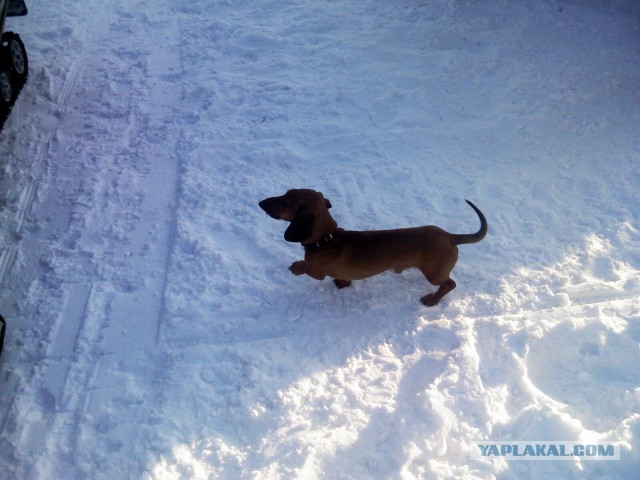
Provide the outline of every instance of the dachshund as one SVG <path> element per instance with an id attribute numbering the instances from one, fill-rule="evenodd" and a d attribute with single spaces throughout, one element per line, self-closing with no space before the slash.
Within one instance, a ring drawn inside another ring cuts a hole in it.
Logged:
<path id="1" fill-rule="evenodd" d="M 350 286 L 352 281 L 367 278 L 389 270 L 399 273 L 410 268 L 418 268 L 431 284 L 438 287 L 437 291 L 423 296 L 420 300 L 425 306 L 435 306 L 448 293 L 456 287 L 456 283 L 449 277 L 458 257 L 458 245 L 476 243 L 482 240 L 487 234 L 488 226 L 484 215 L 472 202 L 466 201 L 477 214 L 481 225 L 479 230 L 472 234 L 451 234 L 436 226 L 432 226 L 372 231 L 350 231 L 339 228 L 329 211 L 333 204 L 321 193 L 310 189 L 291 189 L 282 196 L 267 198 L 259 202 L 259 206 L 272 218 L 291 222 L 284 234 L 285 241 L 301 243 L 305 251 L 304 260 L 294 262 L 288 269 L 296 276 L 305 274 L 317 280 L 331 277 L 338 288 Z"/>

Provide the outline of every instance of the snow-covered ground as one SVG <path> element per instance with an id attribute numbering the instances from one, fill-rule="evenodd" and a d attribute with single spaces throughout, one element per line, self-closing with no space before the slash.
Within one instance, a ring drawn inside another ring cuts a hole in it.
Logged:
<path id="1" fill-rule="evenodd" d="M 21 33 L 30 57 L 30 77 L 0 137 L 0 309 L 9 326 L 0 372 L 0 469 L 2 479 L 450 479 L 634 478 L 640 469 L 640 166 L 640 4 L 634 0 L 456 1 L 92 0 L 28 1 L 29 16 L 7 19 L 7 29 Z M 478 220 L 462 199 L 473 200 L 488 217 L 490 233 L 482 243 L 462 247 L 454 276 L 459 286 L 437 307 L 425 308 L 417 299 L 432 289 L 418 272 L 379 275 L 338 292 L 331 282 L 291 276 L 286 267 L 302 255 L 300 246 L 283 241 L 284 224 L 264 215 L 257 201 L 295 187 L 317 188 L 332 200 L 334 216 L 345 229 L 372 229 L 435 224 L 453 232 L 475 232 Z M 471 461 L 470 449 L 477 440 L 560 440 L 621 442 L 620 461 Z"/>

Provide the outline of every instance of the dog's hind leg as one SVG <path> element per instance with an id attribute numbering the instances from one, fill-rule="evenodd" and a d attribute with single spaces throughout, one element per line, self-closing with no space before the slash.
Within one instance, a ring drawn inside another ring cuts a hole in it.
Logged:
<path id="1" fill-rule="evenodd" d="M 456 288 L 456 282 L 449 278 L 440 284 L 438 289 L 436 292 L 428 294 L 420 299 L 422 303 L 426 306 L 433 306 L 437 305 L 444 296 L 451 291 Z"/>
<path id="2" fill-rule="evenodd" d="M 455 263 L 455 258 L 450 267 L 444 271 L 440 270 L 440 274 L 436 275 L 431 274 L 428 270 L 422 270 L 421 268 L 422 273 L 432 285 L 435 285 L 439 288 L 433 293 L 426 295 L 419 300 L 428 307 L 432 307 L 440 302 L 444 296 L 456 287 L 456 283 L 448 276 Z"/>

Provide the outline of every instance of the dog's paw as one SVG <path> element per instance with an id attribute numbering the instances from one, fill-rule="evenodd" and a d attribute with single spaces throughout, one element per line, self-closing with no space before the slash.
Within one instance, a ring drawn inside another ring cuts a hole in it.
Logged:
<path id="1" fill-rule="evenodd" d="M 334 279 L 333 281 L 337 288 L 340 289 L 345 288 L 351 286 L 351 282 L 352 283 L 350 280 L 346 280 Z"/>
<path id="2" fill-rule="evenodd" d="M 429 307 L 437 305 L 439 300 L 438 301 L 436 294 L 432 293 L 425 296 L 420 299 L 421 303 Z"/>
<path id="3" fill-rule="evenodd" d="M 289 268 L 289 269 L 293 274 L 297 276 L 302 275 L 306 273 L 306 269 L 305 262 L 301 260 L 301 261 L 294 262 Z"/>

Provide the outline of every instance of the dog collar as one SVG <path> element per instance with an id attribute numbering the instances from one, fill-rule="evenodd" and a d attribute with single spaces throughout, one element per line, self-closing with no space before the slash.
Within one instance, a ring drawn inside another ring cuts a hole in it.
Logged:
<path id="1" fill-rule="evenodd" d="M 335 237 L 337 231 L 328 234 L 323 237 L 317 241 L 313 243 L 309 244 L 303 244 L 304 248 L 307 250 L 314 249 L 318 249 L 328 245 L 332 242 Z"/>

